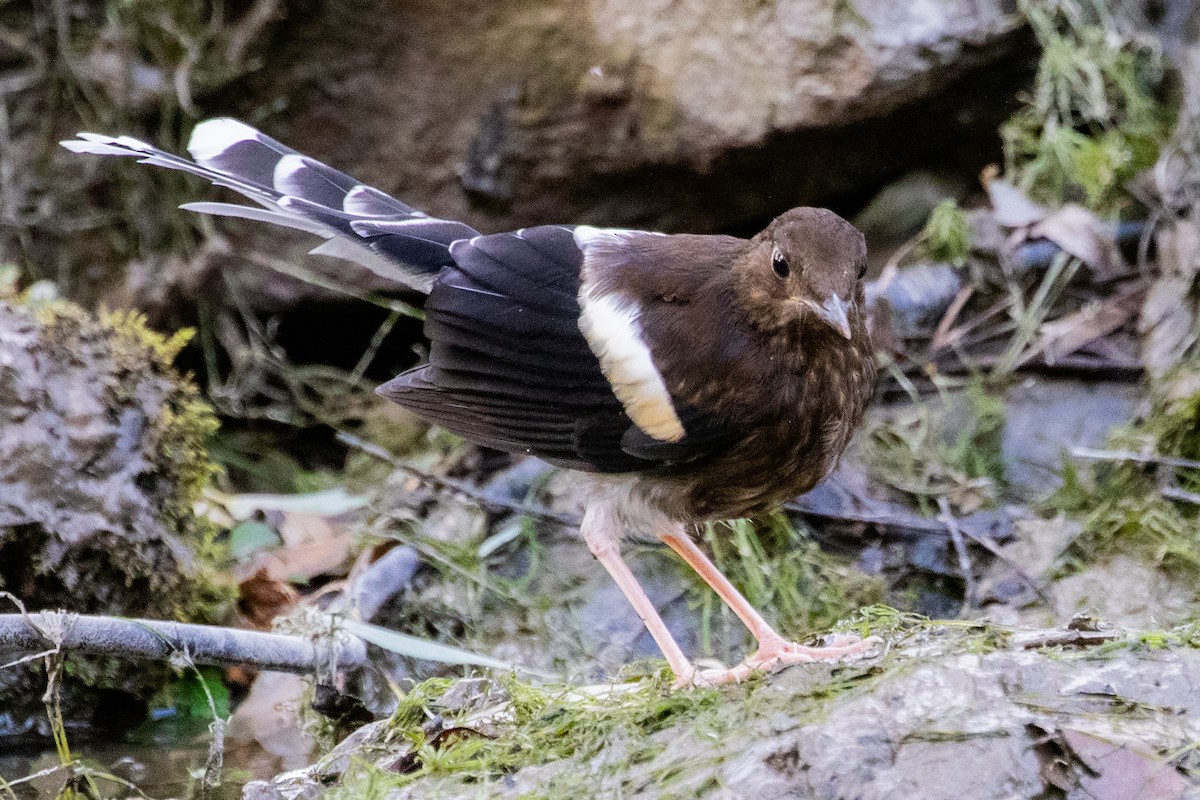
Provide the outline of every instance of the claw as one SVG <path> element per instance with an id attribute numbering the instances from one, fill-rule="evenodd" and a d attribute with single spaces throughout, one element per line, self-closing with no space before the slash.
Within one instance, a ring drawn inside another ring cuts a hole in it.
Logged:
<path id="1" fill-rule="evenodd" d="M 874 636 L 863 639 L 851 633 L 834 638 L 828 645 L 819 647 L 803 645 L 781 639 L 766 643 L 739 665 L 725 669 L 697 669 L 692 667 L 688 673 L 677 675 L 672 688 L 681 689 L 697 687 L 712 687 L 744 681 L 756 672 L 767 673 L 789 665 L 822 661 L 837 661 L 870 656 L 877 647 L 883 646 L 883 640 Z"/>

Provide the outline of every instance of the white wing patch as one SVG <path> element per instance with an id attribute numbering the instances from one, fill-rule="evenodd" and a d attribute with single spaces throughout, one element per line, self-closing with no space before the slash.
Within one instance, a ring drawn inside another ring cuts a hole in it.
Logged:
<path id="1" fill-rule="evenodd" d="M 631 420 L 647 434 L 661 441 L 676 442 L 684 437 L 685 432 L 661 374 L 655 366 L 651 352 L 643 339 L 636 302 L 622 297 L 617 293 L 598 293 L 588 275 L 598 267 L 603 270 L 603 262 L 619 255 L 613 250 L 618 250 L 627 237 L 641 232 L 580 226 L 573 231 L 576 242 L 584 254 L 579 300 L 581 311 L 579 326 L 592 351 L 598 358 L 602 371 Z"/>

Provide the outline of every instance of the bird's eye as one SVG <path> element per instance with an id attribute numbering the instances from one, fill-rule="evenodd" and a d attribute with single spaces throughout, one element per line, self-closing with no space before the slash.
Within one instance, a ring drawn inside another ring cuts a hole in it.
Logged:
<path id="1" fill-rule="evenodd" d="M 777 246 L 772 250 L 772 267 L 775 274 L 781 278 L 787 278 L 790 273 L 790 267 L 786 258 Z"/>
<path id="2" fill-rule="evenodd" d="M 862 280 L 865 276 L 868 270 L 868 266 L 867 262 L 864 258 L 858 265 L 858 280 Z"/>

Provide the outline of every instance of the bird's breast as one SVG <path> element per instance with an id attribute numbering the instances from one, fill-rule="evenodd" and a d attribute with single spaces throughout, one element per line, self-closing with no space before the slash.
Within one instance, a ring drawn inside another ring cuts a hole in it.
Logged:
<path id="1" fill-rule="evenodd" d="M 762 513 L 811 489 L 834 467 L 862 419 L 874 387 L 874 361 L 865 353 L 850 352 L 808 362 L 806 370 L 783 369 L 770 376 L 768 381 L 745 389 L 760 399 L 759 414 L 742 413 L 738 437 L 726 448 L 690 463 L 669 466 L 642 476 L 639 488 L 651 502 L 673 518 L 694 522 L 745 517 Z"/>

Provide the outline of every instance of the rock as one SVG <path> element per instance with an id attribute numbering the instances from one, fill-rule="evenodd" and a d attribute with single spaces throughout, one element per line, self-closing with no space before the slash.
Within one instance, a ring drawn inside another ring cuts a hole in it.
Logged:
<path id="1" fill-rule="evenodd" d="M 204 444 L 217 423 L 193 384 L 176 373 L 170 364 L 183 339 L 167 340 L 151 332 L 136 315 L 104 313 L 95 318 L 63 302 L 25 306 L 0 299 L 0 589 L 17 595 L 29 610 L 54 609 L 125 616 L 211 621 L 229 599 L 199 551 L 211 547 L 211 528 L 193 516 L 192 505 L 213 469 Z M 63 711 L 74 722 L 116 720 L 136 725 L 147 701 L 170 675 L 166 665 L 130 670 L 127 663 L 72 657 Z M 38 668 L 0 670 L 0 704 L 20 729 L 23 716 L 44 722 L 45 671 Z M 117 708 L 98 702 L 100 692 Z"/>
<path id="2" fill-rule="evenodd" d="M 377 0 L 366 5 L 328 4 L 282 23 L 267 63 L 232 94 L 207 101 L 205 111 L 254 117 L 270 135 L 398 196 L 431 214 L 465 220 L 485 232 L 538 223 L 579 222 L 698 232 L 748 228 L 794 205 L 856 197 L 893 178 L 909 165 L 946 159 L 963 145 L 965 129 L 992 131 L 1008 110 L 997 81 L 1016 90 L 1025 66 L 1014 45 L 1020 20 L 1006 0 L 954 0 L 895 3 L 884 0 L 780 0 L 768 3 L 694 0 L 510 0 L 482 5 L 433 0 L 423 3 Z M 197 263 L 172 265 L 177 281 L 146 260 L 119 296 L 143 307 L 220 290 L 221 283 L 207 279 L 237 258 L 242 297 L 260 309 L 285 310 L 314 299 L 313 288 L 260 266 L 248 267 L 247 253 L 297 264 L 367 292 L 382 288 L 365 270 L 304 255 L 313 243 L 293 233 L 234 223 L 232 243 L 214 238 Z M 1023 66 L 996 65 L 1010 55 Z M 287 112 L 260 116 L 273 105 Z"/>
<path id="3" fill-rule="evenodd" d="M 1103 447 L 1111 430 L 1132 420 L 1144 393 L 1137 384 L 1127 382 L 1027 376 L 1005 394 L 1005 422 L 1002 437 L 1005 477 L 1012 495 L 1038 502 L 1061 484 L 1060 474 L 1063 461 L 1073 448 Z"/>
<path id="4" fill-rule="evenodd" d="M 1139 632 L 1113 630 L 1103 649 L 1087 644 L 1067 649 L 1031 648 L 1023 642 L 1057 639 L 1062 631 L 1031 631 L 1033 639 L 1008 629 L 925 624 L 885 632 L 891 651 L 871 663 L 802 666 L 784 670 L 755 685 L 670 695 L 653 682 L 565 690 L 524 687 L 507 730 L 494 730 L 485 742 L 470 736 L 470 715 L 455 716 L 437 699 L 422 702 L 423 713 L 372 729 L 362 738 L 365 758 L 386 771 L 349 771 L 331 784 L 339 795 L 373 798 L 512 798 L 538 796 L 739 798 L 750 797 L 856 799 L 1005 800 L 1015 797 L 1136 797 L 1181 800 L 1197 789 L 1196 759 L 1178 757 L 1200 733 L 1200 702 L 1191 681 L 1200 660 L 1187 635 L 1153 634 L 1161 643 L 1155 650 L 1142 647 Z M 434 768 L 421 772 L 413 741 L 433 742 L 440 755 Z M 422 719 L 442 717 L 440 731 L 457 731 L 454 740 L 416 728 Z M 1129 781 L 1136 777 L 1154 793 L 1130 794 Z M 470 746 L 471 759 L 456 762 L 454 749 Z M 386 774 L 388 764 L 403 764 L 405 774 Z"/>

